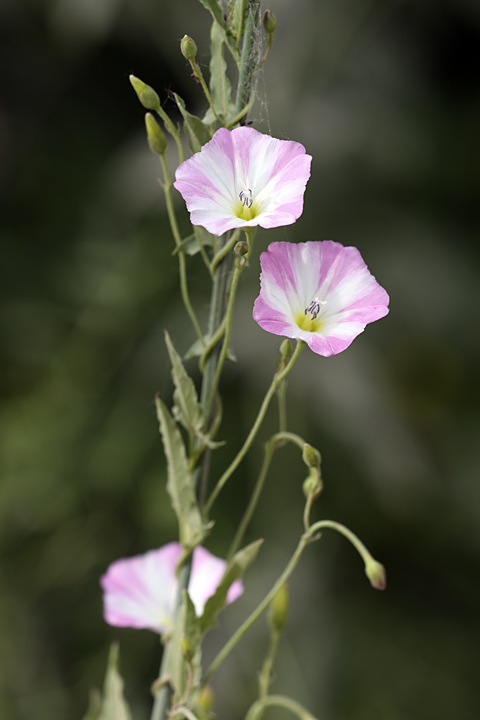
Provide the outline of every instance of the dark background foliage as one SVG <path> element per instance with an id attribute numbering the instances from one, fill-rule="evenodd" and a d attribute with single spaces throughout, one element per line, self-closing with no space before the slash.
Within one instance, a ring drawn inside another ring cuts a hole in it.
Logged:
<path id="1" fill-rule="evenodd" d="M 285 691 L 329 720 L 475 720 L 478 716 L 480 519 L 478 273 L 480 110 L 480 9 L 476 0 L 271 0 L 279 25 L 273 52 L 257 86 L 258 100 L 252 115 L 256 128 L 302 142 L 315 159 L 302 217 L 295 226 L 257 235 L 256 255 L 242 285 L 232 340 L 239 362 L 229 367 L 224 380 L 225 418 L 220 436 L 229 440 L 214 461 L 214 476 L 244 438 L 273 371 L 279 339 L 262 332 L 250 318 L 258 287 L 258 254 L 272 240 L 330 239 L 358 246 L 374 275 L 391 295 L 391 315 L 369 327 L 344 354 L 326 360 L 305 351 L 289 383 L 290 426 L 322 451 L 325 488 L 314 517 L 331 517 L 351 526 L 389 570 L 387 592 L 374 592 L 365 580 L 359 558 L 343 539 L 327 533 L 307 554 L 291 582 L 291 617 L 277 665 L 276 692 Z M 154 86 L 172 113 L 171 89 L 184 96 L 192 112 L 202 110 L 200 93 L 177 47 L 184 32 L 196 38 L 201 63 L 208 63 L 208 17 L 196 0 L 4 0 L 0 10 L 1 413 L 0 554 L 0 717 L 15 720 L 74 720 L 85 712 L 89 687 L 101 686 L 109 642 L 120 639 L 127 695 L 137 720 L 148 718 L 148 689 L 159 663 L 158 639 L 149 632 L 108 628 L 102 620 L 98 578 L 113 559 L 159 546 L 175 538 L 175 523 L 165 491 L 165 463 L 153 407 L 155 391 L 170 401 L 172 384 L 162 338 L 166 326 L 182 353 L 193 340 L 178 293 L 176 261 L 157 178 L 159 167 L 145 145 L 142 110 L 127 80 L 131 71 Z M 276 460 L 248 538 L 266 537 L 258 562 L 246 578 L 247 595 L 224 613 L 205 650 L 208 660 L 283 568 L 301 530 L 303 468 L 297 451 L 285 448 Z M 268 636 L 262 619 L 220 671 L 215 685 L 218 717 L 241 718 L 255 695 L 255 679 Z M 273 409 L 250 456 L 231 481 L 216 506 L 217 526 L 206 544 L 214 553 L 224 553 L 254 479 L 262 443 L 276 423 Z M 196 257 L 189 270 L 195 304 L 203 318 L 207 310 L 209 281 Z"/>

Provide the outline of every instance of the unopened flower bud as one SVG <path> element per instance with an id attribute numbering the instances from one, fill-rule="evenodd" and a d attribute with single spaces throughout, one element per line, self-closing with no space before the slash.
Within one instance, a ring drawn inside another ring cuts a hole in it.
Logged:
<path id="1" fill-rule="evenodd" d="M 145 122 L 147 134 L 147 138 L 150 149 L 154 154 L 163 155 L 167 147 L 167 141 L 160 127 L 151 113 L 147 113 L 145 117 Z"/>
<path id="2" fill-rule="evenodd" d="M 274 631 L 281 632 L 286 623 L 288 618 L 289 596 L 288 586 L 285 582 L 276 594 L 270 604 L 269 619 L 270 625 Z"/>
<path id="3" fill-rule="evenodd" d="M 365 573 L 371 584 L 373 588 L 380 590 L 384 590 L 386 587 L 386 572 L 384 566 L 380 563 L 376 561 L 371 557 L 365 564 Z"/>
<path id="4" fill-rule="evenodd" d="M 193 657 L 194 653 L 194 649 L 190 639 L 187 635 L 183 634 L 181 638 L 180 644 L 180 648 L 182 656 L 185 662 L 190 663 Z"/>
<path id="5" fill-rule="evenodd" d="M 263 17 L 263 25 L 265 30 L 267 34 L 271 35 L 275 30 L 277 26 L 277 21 L 274 15 L 270 10 L 265 10 Z"/>
<path id="6" fill-rule="evenodd" d="M 197 48 L 196 44 L 192 38 L 186 35 L 182 38 L 180 47 L 182 54 L 187 60 L 192 61 L 195 59 L 197 52 Z"/>
<path id="7" fill-rule="evenodd" d="M 306 498 L 312 498 L 313 501 L 319 496 L 323 488 L 323 484 L 320 475 L 319 469 L 315 467 L 311 467 L 309 474 L 303 483 L 302 489 L 304 494 Z"/>
<path id="8" fill-rule="evenodd" d="M 201 689 L 198 699 L 197 703 L 200 708 L 208 713 L 213 709 L 214 701 L 214 693 L 212 688 L 208 684 Z"/>
<path id="9" fill-rule="evenodd" d="M 321 458 L 319 451 L 312 446 L 307 443 L 305 443 L 303 447 L 303 451 L 302 456 L 303 460 L 308 467 L 320 468 Z"/>
<path id="10" fill-rule="evenodd" d="M 237 257 L 236 262 L 236 267 L 239 269 L 243 268 L 246 264 L 246 260 L 245 257 Z"/>
<path id="11" fill-rule="evenodd" d="M 249 249 L 247 243 L 243 241 L 238 241 L 234 247 L 234 253 L 241 257 L 245 256 L 248 252 Z"/>
<path id="12" fill-rule="evenodd" d="M 158 94 L 149 86 L 138 78 L 130 74 L 129 79 L 142 105 L 147 109 L 157 111 L 160 107 L 160 100 Z"/>

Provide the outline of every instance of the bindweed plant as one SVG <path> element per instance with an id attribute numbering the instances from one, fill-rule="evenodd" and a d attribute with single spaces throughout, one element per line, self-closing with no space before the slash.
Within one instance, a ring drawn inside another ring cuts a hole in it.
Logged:
<path id="1" fill-rule="evenodd" d="M 352 543 L 364 562 L 366 575 L 375 589 L 385 588 L 385 570 L 347 527 L 330 520 L 311 521 L 311 509 L 322 490 L 321 453 L 296 433 L 287 431 L 285 381 L 305 346 L 320 356 L 331 356 L 345 350 L 366 325 L 388 314 L 388 295 L 372 276 L 357 249 L 331 241 L 273 242 L 261 256 L 260 293 L 253 307 L 253 319 L 266 331 L 282 337 L 277 367 L 251 429 L 240 450 L 218 478 L 209 478 L 210 456 L 220 444 L 216 439 L 222 417 L 220 390 L 222 371 L 229 358 L 233 311 L 241 273 L 258 271 L 249 264 L 257 228 L 273 228 L 292 224 L 300 217 L 312 159 L 300 143 L 276 139 L 257 131 L 246 122 L 255 99 L 253 79 L 272 48 L 276 21 L 268 9 L 261 15 L 259 0 L 229 0 L 225 9 L 219 0 L 200 0 L 212 17 L 210 70 L 208 84 L 196 60 L 197 48 L 192 38 L 184 36 L 180 48 L 205 96 L 206 112 L 202 118 L 192 115 L 179 95 L 173 95 L 183 120 L 181 128 L 166 114 L 155 91 L 136 76 L 130 79 L 140 101 L 148 111 L 145 118 L 148 146 L 159 158 L 163 172 L 162 185 L 178 261 L 182 298 L 197 338 L 186 357 L 197 357 L 203 382 L 197 389 L 169 335 L 164 334 L 175 385 L 172 410 L 157 396 L 156 407 L 168 468 L 167 490 L 178 520 L 178 539 L 145 554 L 112 562 L 102 578 L 105 622 L 115 626 L 148 629 L 162 636 L 163 650 L 158 680 L 154 681 L 151 720 L 179 719 L 204 720 L 212 716 L 212 693 L 208 683 L 218 668 L 257 619 L 268 609 L 271 638 L 259 676 L 258 697 L 246 713 L 247 720 L 259 720 L 267 707 L 280 706 L 303 720 L 314 717 L 294 699 L 269 692 L 277 647 L 287 619 L 288 581 L 306 548 L 319 539 L 324 529 L 335 529 Z M 242 576 L 257 557 L 262 539 L 243 547 L 243 538 L 254 513 L 275 452 L 289 442 L 298 447 L 305 465 L 303 531 L 291 559 L 264 599 L 235 632 L 208 667 L 202 666 L 202 641 L 224 607 L 243 594 Z M 201 544 L 214 529 L 215 501 L 252 446 L 275 394 L 279 398 L 279 430 L 264 444 L 264 457 L 254 489 L 225 560 L 212 556 Z M 103 696 L 94 695 L 85 720 L 126 720 L 131 717 L 117 665 L 118 647 L 111 649 Z M 207 277 L 212 284 L 208 328 L 202 328 L 191 301 L 187 279 L 187 259 L 200 252 Z M 190 213 L 191 233 L 181 236 L 172 197 L 173 188 L 181 194 Z M 167 144 L 174 141 L 178 158 L 175 179 L 166 157 Z M 224 53 L 231 55 L 237 86 L 233 94 Z M 184 159 L 183 132 L 192 156 Z M 263 53 L 259 51 L 258 35 L 264 33 Z"/>

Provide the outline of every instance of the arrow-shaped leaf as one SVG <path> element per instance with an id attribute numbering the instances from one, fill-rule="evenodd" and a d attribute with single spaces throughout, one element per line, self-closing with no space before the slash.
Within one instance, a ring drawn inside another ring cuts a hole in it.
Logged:
<path id="1" fill-rule="evenodd" d="M 173 508 L 178 518 L 180 537 L 180 542 L 184 548 L 191 549 L 201 542 L 209 527 L 203 523 L 201 515 L 196 499 L 193 483 L 192 473 L 189 471 L 188 462 L 182 437 L 167 408 L 160 398 L 156 397 L 156 408 L 166 456 L 168 473 L 167 490 L 170 496 Z"/>
<path id="2" fill-rule="evenodd" d="M 192 153 L 195 153 L 199 151 L 203 145 L 211 139 L 211 135 L 208 129 L 199 118 L 189 113 L 186 109 L 185 103 L 179 95 L 175 94 L 174 95 L 175 100 L 184 120 L 184 129 L 187 136 L 189 147 Z"/>
<path id="3" fill-rule="evenodd" d="M 202 408 L 198 401 L 198 397 L 194 383 L 187 373 L 183 365 L 181 358 L 175 349 L 168 333 L 165 330 L 165 339 L 172 366 L 172 376 L 175 387 L 174 400 L 178 414 L 178 419 L 188 432 L 193 436 L 201 429 L 204 419 L 204 413 Z"/>

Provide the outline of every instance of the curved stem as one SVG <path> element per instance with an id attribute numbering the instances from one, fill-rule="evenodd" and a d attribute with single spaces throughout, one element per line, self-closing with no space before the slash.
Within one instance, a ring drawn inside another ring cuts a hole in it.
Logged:
<path id="1" fill-rule="evenodd" d="M 316 533 L 324 528 L 334 529 L 348 539 L 358 552 L 362 558 L 365 564 L 367 564 L 374 559 L 366 547 L 354 533 L 342 524 L 334 521 L 327 520 L 323 520 L 315 523 L 309 527 L 308 531 L 312 536 Z"/>
<path id="2" fill-rule="evenodd" d="M 293 555 L 283 572 L 280 576 L 264 599 L 238 629 L 217 655 L 207 671 L 202 681 L 202 685 L 208 684 L 207 683 L 223 661 L 228 655 L 245 633 L 263 613 L 282 586 L 286 582 L 296 566 L 304 549 L 310 542 L 312 538 L 309 533 L 305 533 L 301 538 Z"/>
<path id="3" fill-rule="evenodd" d="M 305 343 L 302 341 L 297 341 L 297 345 L 293 354 L 290 360 L 282 372 L 275 375 L 263 401 L 254 424 L 240 451 L 227 469 L 220 478 L 205 506 L 205 515 L 207 515 L 220 491 L 241 462 L 251 446 L 262 423 L 272 397 L 276 389 L 281 382 L 288 374 L 296 362 L 302 350 Z"/>
<path id="4" fill-rule="evenodd" d="M 167 211 L 172 232 L 177 249 L 181 243 L 181 237 L 177 222 L 171 194 L 172 184 L 165 155 L 160 156 L 162 164 L 164 179 L 163 187 L 166 201 Z M 191 303 L 189 295 L 186 274 L 186 265 L 184 252 L 179 250 L 178 255 L 179 259 L 180 277 L 181 292 L 183 301 L 196 333 L 200 341 L 205 345 L 205 340 Z"/>
<path id="5" fill-rule="evenodd" d="M 287 697 L 278 695 L 270 695 L 256 701 L 251 707 L 246 717 L 246 720 L 255 718 L 255 720 L 260 720 L 263 709 L 269 706 L 275 706 L 282 707 L 289 710 L 301 720 L 318 720 L 299 703 Z"/>
<path id="6" fill-rule="evenodd" d="M 214 273 L 218 265 L 225 256 L 232 250 L 236 243 L 238 239 L 241 230 L 237 228 L 232 235 L 229 241 L 224 245 L 222 249 L 218 251 L 216 255 L 213 258 L 210 265 L 212 274 Z"/>
<path id="7" fill-rule="evenodd" d="M 218 115 L 213 103 L 211 95 L 204 79 L 202 71 L 198 65 L 195 60 L 189 60 L 190 64 L 193 71 L 194 77 L 199 81 L 208 103 L 217 121 L 223 126 L 224 128 L 225 124 L 221 117 Z"/>

